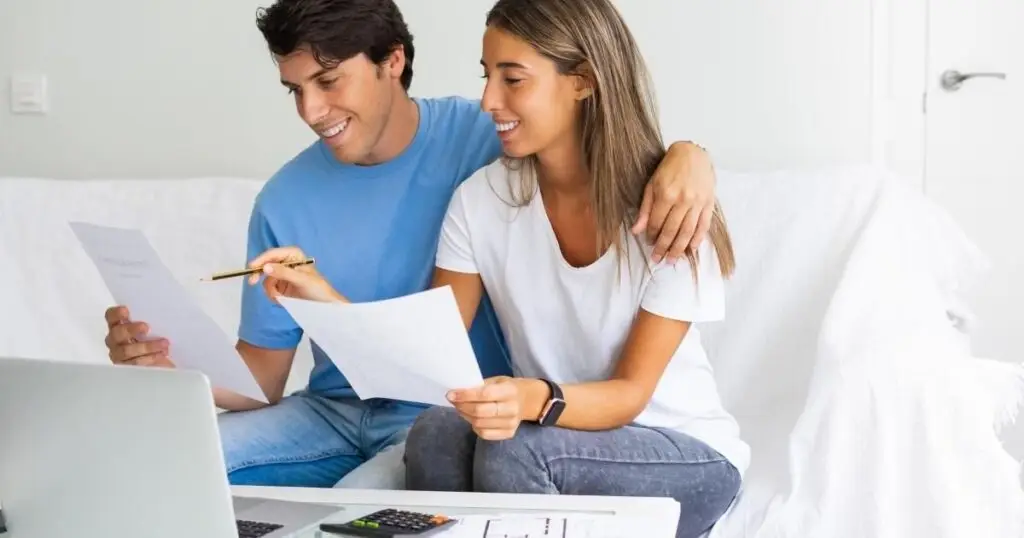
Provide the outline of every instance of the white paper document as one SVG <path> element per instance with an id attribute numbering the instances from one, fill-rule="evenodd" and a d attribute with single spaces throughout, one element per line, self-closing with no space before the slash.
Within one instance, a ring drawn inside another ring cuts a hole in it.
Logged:
<path id="1" fill-rule="evenodd" d="M 385 398 L 452 407 L 444 395 L 452 389 L 482 386 L 483 379 L 466 330 L 450 287 L 442 287 L 394 299 L 352 304 L 314 302 L 283 297 L 279 300 L 306 334 L 321 347 L 348 380 L 360 399 Z"/>
<path id="2" fill-rule="evenodd" d="M 503 515 L 482 515 L 456 516 L 458 522 L 452 527 L 441 533 L 437 534 L 437 538 L 632 538 L 643 536 L 641 521 L 634 524 L 617 516 L 507 514 Z"/>
<path id="3" fill-rule="evenodd" d="M 177 368 L 200 371 L 208 377 L 212 385 L 232 391 L 267 404 L 267 399 L 247 366 L 224 331 L 190 298 L 188 292 L 174 277 L 140 230 L 116 228 L 73 222 L 71 227 L 87 254 L 92 260 L 116 302 L 128 308 L 132 319 L 146 322 L 151 327 L 147 339 L 166 338 L 171 344 L 171 358 Z"/>

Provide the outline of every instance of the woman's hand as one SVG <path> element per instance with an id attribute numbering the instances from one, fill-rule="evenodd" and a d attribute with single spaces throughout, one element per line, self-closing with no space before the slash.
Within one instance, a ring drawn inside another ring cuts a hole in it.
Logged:
<path id="1" fill-rule="evenodd" d="M 262 273 L 265 277 L 263 285 L 269 298 L 275 302 L 279 296 L 325 302 L 349 302 L 335 290 L 319 273 L 313 265 L 303 265 L 292 268 L 282 264 L 308 259 L 298 247 L 283 247 L 268 250 L 250 262 L 249 266 L 254 269 L 262 267 Z M 255 285 L 259 280 L 261 274 L 257 273 L 249 276 L 249 285 Z"/>
<path id="2" fill-rule="evenodd" d="M 522 383 L 529 381 L 515 378 L 501 376 L 487 379 L 482 387 L 449 391 L 448 398 L 460 415 L 470 423 L 475 433 L 482 439 L 496 441 L 511 439 L 515 434 L 522 420 L 523 399 L 526 391 L 522 390 Z"/>

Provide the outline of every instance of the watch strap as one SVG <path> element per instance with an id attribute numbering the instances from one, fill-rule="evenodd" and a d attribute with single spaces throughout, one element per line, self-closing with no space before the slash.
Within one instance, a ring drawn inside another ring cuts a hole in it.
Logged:
<path id="1" fill-rule="evenodd" d="M 553 399 L 564 400 L 563 394 L 562 390 L 559 385 L 548 379 L 540 379 L 545 382 L 550 390 L 549 401 Z"/>
<path id="2" fill-rule="evenodd" d="M 548 385 L 550 391 L 550 395 L 538 418 L 537 423 L 542 426 L 552 426 L 557 424 L 559 418 L 566 405 L 564 399 L 562 391 L 559 385 L 548 379 L 540 379 Z"/>

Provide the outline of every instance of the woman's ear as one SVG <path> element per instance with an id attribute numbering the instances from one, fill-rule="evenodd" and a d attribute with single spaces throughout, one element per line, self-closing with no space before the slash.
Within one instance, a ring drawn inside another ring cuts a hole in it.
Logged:
<path id="1" fill-rule="evenodd" d="M 595 81 L 593 72 L 588 63 L 582 63 L 576 71 L 575 82 L 576 98 L 579 102 L 593 96 L 595 85 Z"/>

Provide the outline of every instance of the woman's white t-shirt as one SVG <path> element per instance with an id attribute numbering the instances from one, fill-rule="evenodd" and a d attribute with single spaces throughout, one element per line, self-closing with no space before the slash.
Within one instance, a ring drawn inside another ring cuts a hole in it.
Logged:
<path id="1" fill-rule="evenodd" d="M 442 230 L 436 265 L 445 270 L 480 275 L 505 335 L 516 376 L 543 377 L 564 384 L 609 380 L 639 309 L 670 319 L 694 322 L 714 321 L 724 318 L 723 280 L 711 241 L 704 241 L 699 252 L 698 280 L 694 281 L 690 265 L 684 257 L 674 265 L 663 262 L 650 266 L 651 246 L 640 245 L 623 230 L 630 263 L 624 263 L 612 247 L 592 265 L 579 268 L 569 265 L 562 255 L 537 188 L 526 205 L 520 205 L 520 173 L 509 169 L 499 160 L 475 173 L 458 188 L 450 204 Z M 675 429 L 701 440 L 722 454 L 743 474 L 749 463 L 749 447 L 741 440 L 736 420 L 724 410 L 697 327 L 692 324 L 685 338 L 675 352 L 650 401 L 635 421 L 637 425 Z"/>

